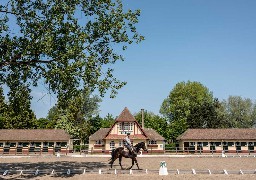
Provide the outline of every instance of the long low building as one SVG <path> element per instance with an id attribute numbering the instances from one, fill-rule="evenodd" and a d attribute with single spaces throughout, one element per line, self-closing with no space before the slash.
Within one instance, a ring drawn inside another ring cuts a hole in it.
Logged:
<path id="1" fill-rule="evenodd" d="M 38 154 L 36 153 L 54 154 L 55 152 L 66 153 L 73 151 L 73 141 L 68 133 L 61 129 L 0 129 L 0 154 Z"/>
<path id="2" fill-rule="evenodd" d="M 256 152 L 256 128 L 245 128 L 243 129 L 232 128 L 228 129 L 189 129 L 182 134 L 177 139 L 179 143 L 180 150 L 192 152 L 207 152 L 205 153 L 214 152 L 221 152 L 223 151 L 232 153 L 236 152 Z"/>

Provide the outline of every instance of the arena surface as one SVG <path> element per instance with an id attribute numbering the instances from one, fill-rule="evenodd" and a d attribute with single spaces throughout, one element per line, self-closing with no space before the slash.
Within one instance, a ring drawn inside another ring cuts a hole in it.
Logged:
<path id="1" fill-rule="evenodd" d="M 207 156 L 189 156 L 179 157 L 175 156 L 163 157 L 164 156 L 156 157 L 149 156 L 145 157 L 137 157 L 139 165 L 142 170 L 136 170 L 137 168 L 135 164 L 132 171 L 126 170 L 121 170 L 117 160 L 116 160 L 112 169 L 111 170 L 108 163 L 109 157 L 78 157 L 62 156 L 58 158 L 54 156 L 39 156 L 17 157 L 12 157 L 0 156 L 0 179 L 36 179 L 41 180 L 56 179 L 69 179 L 80 180 L 84 179 L 95 180 L 106 179 L 135 180 L 135 179 L 144 180 L 153 178 L 154 179 L 223 179 L 256 179 L 256 157 L 252 156 L 237 156 L 231 157 Z M 166 176 L 159 176 L 158 173 L 161 161 L 166 161 L 166 163 L 169 174 Z M 125 169 L 131 165 L 131 159 L 123 159 L 122 163 Z M 5 176 L 2 175 L 8 169 L 10 173 Z M 192 174 L 192 169 L 195 169 L 196 174 Z M 39 171 L 38 175 L 34 176 L 37 169 Z M 228 173 L 228 175 L 223 173 L 225 169 Z M 98 174 L 100 169 L 102 174 Z M 211 174 L 208 173 L 210 169 Z M 19 173 L 23 170 L 22 174 Z"/>

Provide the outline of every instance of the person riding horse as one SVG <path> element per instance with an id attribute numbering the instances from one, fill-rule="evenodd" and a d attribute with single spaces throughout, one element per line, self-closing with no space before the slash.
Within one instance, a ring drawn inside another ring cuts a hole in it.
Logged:
<path id="1" fill-rule="evenodd" d="M 124 146 L 129 150 L 129 154 L 132 156 L 135 155 L 136 157 L 137 154 L 134 150 L 134 148 L 131 143 L 130 137 L 130 133 L 127 133 L 127 135 L 124 140 L 125 144 L 124 142 Z"/>

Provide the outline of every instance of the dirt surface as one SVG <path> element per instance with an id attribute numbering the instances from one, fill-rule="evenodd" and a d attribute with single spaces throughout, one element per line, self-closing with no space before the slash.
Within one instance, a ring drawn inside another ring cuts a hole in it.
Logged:
<path id="1" fill-rule="evenodd" d="M 226 158 L 216 157 L 145 157 L 137 157 L 139 166 L 143 170 L 138 170 L 135 164 L 132 171 L 126 170 L 121 170 L 117 159 L 112 169 L 110 169 L 108 158 L 104 157 L 69 157 L 63 156 L 59 158 L 51 156 L 45 157 L 37 156 L 39 157 L 5 158 L 0 158 L 0 179 L 36 179 L 41 180 L 56 179 L 69 179 L 80 180 L 85 179 L 89 180 L 112 179 L 130 180 L 135 179 L 144 180 L 152 178 L 157 179 L 217 179 L 215 178 L 224 179 L 256 179 L 256 167 L 256 157 L 230 157 Z M 165 161 L 168 169 L 169 175 L 165 176 L 159 176 L 158 174 L 161 161 Z M 123 159 L 122 163 L 125 169 L 131 166 L 131 159 Z M 4 170 L 10 170 L 10 172 L 7 176 L 3 176 Z M 34 174 L 38 168 L 39 173 L 36 177 Z M 230 174 L 228 175 L 224 174 L 224 168 Z M 194 169 L 197 174 L 192 174 L 192 169 Z M 239 174 L 240 169 L 245 174 Z M 22 176 L 19 170 L 23 170 Z M 102 174 L 98 174 L 100 169 Z M 213 174 L 209 174 L 209 169 L 210 171 Z M 115 168 L 117 173 L 115 175 Z"/>

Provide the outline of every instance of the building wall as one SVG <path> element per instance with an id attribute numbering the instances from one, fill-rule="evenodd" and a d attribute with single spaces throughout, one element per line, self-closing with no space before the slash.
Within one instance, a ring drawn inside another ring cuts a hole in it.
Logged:
<path id="1" fill-rule="evenodd" d="M 34 140 L 36 141 L 0 141 L 0 154 L 47 154 L 55 154 L 55 152 L 66 153 L 71 152 L 73 149 L 73 140 L 63 141 L 40 141 Z"/>
<path id="2" fill-rule="evenodd" d="M 235 140 L 226 140 L 221 141 L 213 140 L 191 141 L 193 140 L 184 141 L 184 140 L 179 142 L 179 146 L 180 150 L 187 151 L 207 152 L 222 152 L 224 149 L 226 153 L 227 152 L 249 152 L 249 150 L 252 152 L 256 152 L 256 139 L 255 142 L 251 140 L 245 140 L 241 141 Z M 248 144 L 252 142 L 254 142 L 253 146 L 251 146 Z M 203 145 L 200 146 L 201 142 Z M 200 148 L 200 147 L 202 147 L 201 151 Z M 207 142 L 207 146 L 206 144 Z"/>

